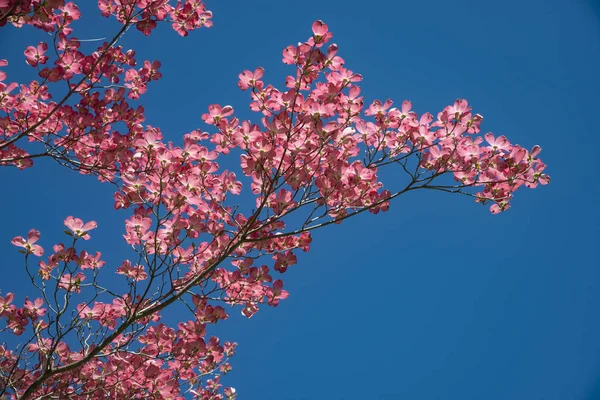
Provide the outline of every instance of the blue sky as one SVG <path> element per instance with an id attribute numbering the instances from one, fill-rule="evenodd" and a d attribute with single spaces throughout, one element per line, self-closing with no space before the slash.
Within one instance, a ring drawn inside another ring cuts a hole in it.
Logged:
<path id="1" fill-rule="evenodd" d="M 437 112 L 461 96 L 485 117 L 482 129 L 504 135 L 527 148 L 539 143 L 553 184 L 517 193 L 511 210 L 496 217 L 468 198 L 421 191 L 398 198 L 386 214 L 362 216 L 315 233 L 312 250 L 283 276 L 291 296 L 276 309 L 265 309 L 250 320 L 234 317 L 214 329 L 222 339 L 240 343 L 226 382 L 236 387 L 241 399 L 260 400 L 537 399 L 600 399 L 600 302 L 598 254 L 598 191 L 597 119 L 600 102 L 600 5 L 582 0 L 480 1 L 408 1 L 307 0 L 302 2 L 266 0 L 222 2 L 207 0 L 216 26 L 181 38 L 165 26 L 148 40 L 135 33 L 125 38 L 124 45 L 135 47 L 140 59 L 161 59 L 164 78 L 152 85 L 143 100 L 148 123 L 162 128 L 169 140 L 178 141 L 182 134 L 198 127 L 211 131 L 199 118 L 210 103 L 232 104 L 244 118 L 256 118 L 247 111 L 248 97 L 237 88 L 237 73 L 263 65 L 267 81 L 280 85 L 288 70 L 280 62 L 283 47 L 307 39 L 312 21 L 319 18 L 327 22 L 349 68 L 363 75 L 362 89 L 367 99 L 412 100 L 416 112 Z M 47 162 L 24 172 L 0 168 L 4 189 L 0 201 L 4 213 L 0 235 L 2 290 L 27 295 L 21 257 L 8 242 L 33 226 L 41 230 L 46 245 L 60 239 L 62 221 L 68 214 L 100 222 L 90 246 L 101 251 L 114 266 L 129 253 L 122 239 L 124 213 L 113 212 L 111 188 Z M 0 32 L 0 57 L 9 59 L 9 80 L 33 77 L 20 59 L 24 47 L 41 39 L 29 29 L 3 28 Z M 89 2 L 79 38 L 109 35 L 114 26 L 99 18 Z"/>

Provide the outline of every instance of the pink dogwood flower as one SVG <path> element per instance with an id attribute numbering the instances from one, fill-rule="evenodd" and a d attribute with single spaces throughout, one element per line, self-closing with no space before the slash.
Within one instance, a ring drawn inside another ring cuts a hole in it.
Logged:
<path id="1" fill-rule="evenodd" d="M 264 84 L 260 80 L 264 74 L 264 70 L 261 66 L 253 72 L 246 70 L 239 75 L 239 79 L 238 86 L 243 90 L 247 90 L 248 88 L 252 88 L 256 87 L 258 90 L 262 90 Z"/>
<path id="2" fill-rule="evenodd" d="M 84 223 L 81 219 L 72 217 L 73 216 L 68 216 L 64 222 L 65 226 L 70 229 L 73 233 L 65 232 L 69 235 L 82 238 L 84 240 L 89 240 L 90 236 L 87 232 L 96 228 L 98 224 L 94 221 L 91 221 L 84 224 Z"/>
<path id="3" fill-rule="evenodd" d="M 45 64 L 49 58 L 45 54 L 49 46 L 44 42 L 40 42 L 36 47 L 32 46 L 27 47 L 24 53 L 26 57 L 26 63 L 33 67 L 37 66 L 39 62 L 39 64 Z"/>
<path id="4" fill-rule="evenodd" d="M 59 282 L 58 287 L 66 290 L 70 292 L 81 293 L 81 282 L 85 280 L 86 276 L 80 272 L 72 276 L 70 274 L 66 274 L 62 275 Z"/>
<path id="5" fill-rule="evenodd" d="M 39 240 L 40 236 L 40 231 L 33 229 L 31 229 L 28 234 L 26 239 L 20 236 L 13 238 L 11 242 L 14 245 L 18 247 L 22 247 L 26 250 L 21 251 L 27 254 L 33 254 L 36 256 L 42 256 L 44 252 L 43 248 L 40 245 L 34 244 Z"/>

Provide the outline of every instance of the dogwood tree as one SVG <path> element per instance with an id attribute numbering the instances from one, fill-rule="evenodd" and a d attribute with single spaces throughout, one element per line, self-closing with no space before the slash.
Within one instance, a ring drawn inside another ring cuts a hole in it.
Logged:
<path id="1" fill-rule="evenodd" d="M 393 199 L 412 190 L 427 189 L 465 195 L 496 213 L 507 210 L 515 191 L 548 183 L 538 145 L 528 149 L 481 130 L 483 116 L 473 113 L 466 100 L 459 99 L 436 114 L 416 114 L 407 100 L 394 107 L 391 100 L 364 103 L 359 83 L 363 77 L 347 67 L 325 22 L 315 21 L 306 41 L 283 49 L 283 63 L 289 65 L 289 76 L 279 85 L 268 83 L 261 67 L 240 72 L 238 86 L 248 94 L 255 120 L 238 120 L 231 105 L 212 104 L 202 116 L 206 127 L 183 134 L 180 143 L 164 142 L 160 128 L 145 124 L 144 109 L 139 103 L 151 82 L 162 78 L 159 61 L 136 60 L 135 50 L 120 47 L 119 40 L 132 28 L 150 36 L 159 23 L 170 25 L 181 37 L 200 27 L 210 27 L 212 14 L 200 0 L 98 0 L 99 13 L 117 20 L 122 28 L 103 44 L 78 39 L 72 23 L 82 17 L 76 3 L 59 0 L 0 0 L 0 28 L 42 29 L 50 39 L 25 47 L 23 58 L 33 74 L 29 82 L 14 82 L 0 69 L 0 163 L 1 167 L 32 168 L 39 158 L 50 158 L 67 167 L 115 186 L 114 209 L 127 209 L 124 238 L 132 252 L 120 265 L 108 265 L 99 251 L 82 250 L 82 243 L 91 239 L 97 223 L 66 215 L 64 242 L 48 244 L 34 227 L 11 240 L 24 257 L 24 265 L 31 282 L 27 297 L 18 299 L 11 288 L 1 288 L 0 313 L 4 343 L 0 345 L 0 394 L 12 399 L 211 399 L 236 398 L 235 389 L 222 386 L 220 378 L 230 370 L 236 345 L 207 335 L 207 325 L 227 319 L 229 310 L 236 308 L 249 319 L 264 305 L 275 306 L 288 295 L 281 277 L 303 251 L 309 251 L 312 231 L 365 212 L 385 212 Z M 165 308 L 181 309 L 181 322 L 171 327 L 160 319 Z M 220 167 L 219 162 L 225 158 L 239 160 L 240 174 Z M 254 197 L 253 204 L 237 204 L 234 198 L 244 190 Z M 396 179 L 386 184 L 378 177 L 382 169 L 391 169 Z M 111 286 L 117 279 L 127 284 Z"/>

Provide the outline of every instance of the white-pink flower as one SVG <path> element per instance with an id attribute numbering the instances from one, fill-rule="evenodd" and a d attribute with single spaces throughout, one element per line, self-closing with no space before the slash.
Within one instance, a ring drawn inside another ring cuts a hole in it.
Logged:
<path id="1" fill-rule="evenodd" d="M 39 245 L 34 244 L 40 239 L 40 231 L 33 229 L 31 229 L 28 234 L 26 239 L 20 236 L 15 237 L 11 241 L 12 244 L 19 247 L 23 247 L 26 254 L 33 254 L 37 256 L 42 256 L 44 252 L 43 248 Z"/>
<path id="2" fill-rule="evenodd" d="M 96 228 L 98 224 L 94 221 L 91 221 L 84 224 L 84 223 L 81 219 L 72 217 L 73 216 L 68 216 L 64 222 L 65 226 L 71 230 L 73 236 L 79 237 L 86 241 L 90 239 L 89 231 Z"/>

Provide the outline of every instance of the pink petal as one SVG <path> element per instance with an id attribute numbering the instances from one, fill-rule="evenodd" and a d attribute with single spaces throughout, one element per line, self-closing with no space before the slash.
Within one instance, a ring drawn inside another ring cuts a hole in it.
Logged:
<path id="1" fill-rule="evenodd" d="M 38 257 L 43 255 L 44 253 L 44 252 L 43 248 L 39 245 L 33 245 L 31 249 L 32 253 Z"/>
<path id="2" fill-rule="evenodd" d="M 328 26 L 322 21 L 318 20 L 313 23 L 312 28 L 314 34 L 320 36 L 322 36 L 326 34 L 328 30 Z"/>
<path id="3" fill-rule="evenodd" d="M 35 243 L 39 240 L 40 236 L 40 232 L 38 231 L 39 230 L 31 229 L 28 234 L 28 238 L 27 242 L 31 244 Z"/>
<path id="4" fill-rule="evenodd" d="M 12 244 L 19 247 L 25 247 L 26 241 L 23 237 L 18 236 L 14 238 L 11 241 Z"/>
<path id="5" fill-rule="evenodd" d="M 542 149 L 541 148 L 539 145 L 535 145 L 532 149 L 530 153 L 531 157 L 535 158 L 540 154 Z"/>
<path id="6" fill-rule="evenodd" d="M 91 221 L 87 223 L 81 228 L 81 230 L 86 232 L 96 228 L 97 226 L 97 225 L 96 221 Z"/>

